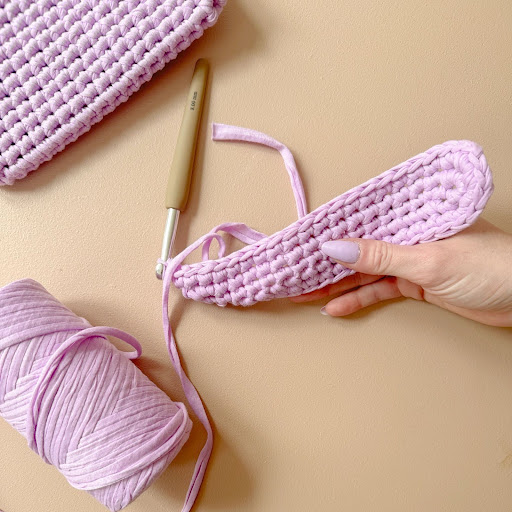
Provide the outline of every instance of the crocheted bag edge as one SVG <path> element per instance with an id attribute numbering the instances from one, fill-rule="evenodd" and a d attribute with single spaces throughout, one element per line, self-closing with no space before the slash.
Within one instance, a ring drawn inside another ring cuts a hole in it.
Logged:
<path id="1" fill-rule="evenodd" d="M 18 180 L 25 178 L 29 174 L 37 170 L 45 163 L 49 161 L 57 154 L 61 152 L 70 144 L 86 133 L 106 116 L 111 113 L 120 105 L 125 102 L 157 73 L 173 60 L 183 51 L 187 49 L 193 42 L 201 37 L 203 32 L 182 42 L 177 52 L 169 51 L 165 52 L 163 57 L 150 64 L 155 58 L 148 51 L 140 62 L 133 66 L 132 70 L 142 68 L 146 69 L 145 73 L 140 73 L 138 77 L 128 78 L 131 83 L 127 88 L 125 94 L 119 93 L 114 101 L 104 110 L 101 106 L 106 102 L 103 98 L 105 92 L 97 95 L 93 102 L 84 106 L 79 114 L 72 117 L 70 121 L 61 126 L 52 134 L 20 158 L 18 163 L 0 169 L 0 186 L 11 186 Z M 205 10 L 202 26 L 203 30 L 212 27 L 216 22 L 227 0 L 204 0 L 204 2 L 196 7 Z M 210 12 L 206 12 L 205 7 L 206 2 L 210 7 Z M 74 126 L 79 123 L 82 125 L 77 131 Z M 166 37 L 160 44 L 165 46 Z M 43 146 L 45 148 L 44 152 L 40 150 Z M 168 37 L 173 37 L 170 33 Z"/>

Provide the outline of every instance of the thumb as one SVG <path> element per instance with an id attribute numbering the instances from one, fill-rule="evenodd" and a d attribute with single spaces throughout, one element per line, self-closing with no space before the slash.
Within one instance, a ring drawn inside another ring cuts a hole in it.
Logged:
<path id="1" fill-rule="evenodd" d="M 320 248 L 323 253 L 341 263 L 342 265 L 361 273 L 376 275 L 389 275 L 403 278 L 415 282 L 422 272 L 426 258 L 421 246 L 403 246 L 370 239 L 345 239 L 325 242 Z"/>

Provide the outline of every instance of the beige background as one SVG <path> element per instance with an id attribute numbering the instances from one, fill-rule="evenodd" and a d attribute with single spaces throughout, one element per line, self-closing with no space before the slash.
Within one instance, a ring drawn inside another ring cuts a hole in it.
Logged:
<path id="1" fill-rule="evenodd" d="M 140 367 L 173 398 L 182 398 L 164 346 L 160 317 L 161 284 L 153 276 L 164 224 L 163 191 L 195 59 L 209 57 L 213 69 L 206 119 L 259 129 L 288 144 L 296 156 L 311 209 L 399 162 L 447 139 L 468 138 L 481 143 L 493 170 L 496 188 L 484 217 L 511 231 L 510 199 L 512 195 L 512 5 L 509 0 L 467 1 L 368 1 L 318 2 L 230 0 L 217 25 L 115 112 L 53 160 L 14 187 L 0 190 L 1 253 L 0 286 L 21 277 L 33 277 L 91 323 L 120 327 L 136 335 L 145 347 Z M 482 326 L 422 303 L 401 299 L 342 320 L 320 316 L 321 303 L 294 305 L 285 300 L 243 309 L 223 309 L 183 300 L 173 291 L 173 318 L 182 355 L 215 423 L 216 441 L 212 462 L 196 509 L 204 511 L 509 511 L 512 507 L 512 330 Z M 190 205 L 180 224 L 179 249 L 222 221 L 243 221 L 270 234 L 295 219 L 293 199 L 280 156 L 270 149 L 248 145 L 210 142 L 210 127 L 204 123 Z M 26 441 L 2 420 L 0 424 L 0 508 L 8 512 L 101 512 L 105 509 L 87 494 L 72 489 L 55 469 L 44 464 L 26 445 Z M 204 439 L 203 429 L 196 425 L 190 442 L 163 476 L 127 510 L 131 512 L 180 511 L 196 456 Z"/>

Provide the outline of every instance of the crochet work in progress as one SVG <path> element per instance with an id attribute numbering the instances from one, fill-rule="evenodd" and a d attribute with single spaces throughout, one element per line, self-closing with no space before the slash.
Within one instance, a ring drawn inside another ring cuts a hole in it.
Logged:
<path id="1" fill-rule="evenodd" d="M 249 306 L 257 302 L 307 293 L 338 281 L 354 272 L 326 256 L 320 249 L 323 242 L 345 238 L 370 238 L 403 245 L 431 242 L 451 236 L 471 225 L 481 213 L 493 191 L 492 176 L 481 148 L 472 141 L 450 141 L 437 145 L 397 166 L 337 197 L 308 214 L 302 184 L 291 152 L 282 144 L 262 133 L 242 128 L 214 124 L 212 139 L 246 141 L 266 145 L 280 151 L 291 179 L 297 205 L 299 220 L 270 237 L 241 223 L 227 223 L 214 228 L 166 264 L 166 275 L 185 297 L 199 301 L 224 306 L 228 304 Z M 224 257 L 225 244 L 219 231 L 223 231 L 249 245 Z M 203 261 L 195 264 L 182 264 L 185 258 L 203 243 Z M 219 259 L 209 260 L 209 247 L 214 238 L 219 244 Z"/>
<path id="2" fill-rule="evenodd" d="M 0 185 L 10 185 L 47 161 L 125 101 L 159 70 L 203 34 L 204 30 L 215 23 L 226 0 L 53 0 L 0 0 Z"/>

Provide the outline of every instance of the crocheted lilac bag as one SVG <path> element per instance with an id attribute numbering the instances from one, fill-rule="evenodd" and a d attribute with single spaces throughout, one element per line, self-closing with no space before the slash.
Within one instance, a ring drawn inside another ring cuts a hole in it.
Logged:
<path id="1" fill-rule="evenodd" d="M 269 237 L 241 223 L 227 223 L 216 227 L 166 263 L 164 281 L 167 287 L 172 283 L 188 298 L 221 306 L 229 304 L 249 306 L 257 302 L 303 294 L 339 281 L 353 272 L 326 256 L 320 249 L 322 244 L 330 240 L 345 238 L 370 238 L 403 245 L 430 242 L 451 236 L 471 225 L 481 213 L 493 191 L 492 176 L 481 147 L 470 141 L 450 141 L 437 145 L 397 166 L 337 197 L 308 214 L 303 187 L 292 154 L 284 145 L 262 133 L 238 127 L 213 124 L 213 139 L 246 141 L 265 145 L 280 151 L 291 179 L 296 201 L 299 220 Z M 250 245 L 225 257 L 225 245 L 220 230 Z M 203 262 L 183 265 L 184 259 L 203 243 Z M 219 242 L 219 258 L 214 260 L 209 258 L 209 249 L 213 239 Z"/>
<path id="2" fill-rule="evenodd" d="M 0 185 L 12 184 L 48 160 L 122 103 L 156 72 L 202 35 L 204 30 L 215 23 L 226 0 L 0 0 Z"/>

